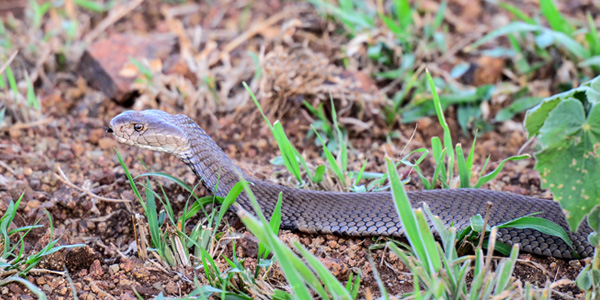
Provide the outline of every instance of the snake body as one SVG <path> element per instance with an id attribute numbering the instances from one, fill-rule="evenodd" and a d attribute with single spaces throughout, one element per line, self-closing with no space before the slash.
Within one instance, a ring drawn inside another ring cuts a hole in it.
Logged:
<path id="1" fill-rule="evenodd" d="M 328 233 L 352 236 L 403 236 L 404 231 L 390 192 L 355 193 L 302 190 L 278 185 L 255 179 L 241 171 L 235 164 L 201 127 L 186 115 L 173 115 L 157 110 L 127 111 L 112 119 L 109 129 L 120 143 L 169 153 L 178 157 L 190 167 L 206 188 L 218 196 L 225 196 L 240 179 L 240 174 L 251 183 L 251 188 L 266 216 L 271 216 L 280 192 L 283 196 L 281 209 L 282 217 L 281 228 L 310 233 Z M 479 189 L 444 189 L 412 192 L 407 193 L 413 207 L 420 206 L 422 202 L 427 203 L 433 213 L 439 217 L 445 226 L 455 225 L 459 230 L 470 225 L 470 218 L 477 214 L 485 215 L 488 201 L 493 204 L 489 216 L 489 225 L 494 226 L 528 214 L 539 212 L 538 216 L 557 223 L 567 231 L 573 243 L 574 249 L 581 258 L 593 255 L 594 248 L 587 242 L 587 236 L 593 230 L 586 224 L 582 224 L 577 232 L 570 232 L 563 213 L 557 202 L 510 193 Z M 498 240 L 509 245 L 520 243 L 522 250 L 540 255 L 562 258 L 573 258 L 572 251 L 562 239 L 544 234 L 532 229 L 503 228 L 499 230 Z M 249 198 L 243 192 L 236 200 L 245 210 L 254 211 Z"/>

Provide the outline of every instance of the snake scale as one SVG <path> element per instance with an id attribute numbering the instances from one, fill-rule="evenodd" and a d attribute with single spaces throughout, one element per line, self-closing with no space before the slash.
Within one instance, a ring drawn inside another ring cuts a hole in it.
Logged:
<path id="1" fill-rule="evenodd" d="M 173 154 L 189 166 L 207 189 L 218 196 L 225 196 L 238 180 L 241 173 L 249 183 L 265 215 L 270 216 L 276 204 L 279 193 L 283 193 L 281 228 L 309 233 L 328 233 L 351 236 L 403 236 L 403 230 L 390 192 L 355 193 L 302 190 L 278 185 L 255 179 L 241 171 L 199 125 L 185 115 L 173 115 L 158 110 L 125 111 L 112 119 L 108 131 L 113 133 L 120 143 Z M 407 193 L 413 207 L 420 206 L 422 202 L 426 202 L 434 214 L 439 216 L 446 227 L 453 224 L 459 229 L 469 226 L 471 216 L 478 214 L 485 215 L 488 201 L 493 203 L 489 217 L 489 224 L 493 226 L 529 214 L 539 212 L 538 216 L 559 224 L 567 231 L 579 256 L 590 257 L 595 249 L 587 242 L 587 236 L 593 230 L 586 224 L 582 224 L 577 232 L 570 232 L 563 213 L 557 202 L 510 193 L 479 189 L 444 189 L 411 192 Z M 520 242 L 522 250 L 540 255 L 571 259 L 573 253 L 562 239 L 546 235 L 532 229 L 508 229 L 499 229 L 498 240 L 510 245 Z M 243 192 L 236 200 L 245 210 L 253 211 L 250 201 Z"/>

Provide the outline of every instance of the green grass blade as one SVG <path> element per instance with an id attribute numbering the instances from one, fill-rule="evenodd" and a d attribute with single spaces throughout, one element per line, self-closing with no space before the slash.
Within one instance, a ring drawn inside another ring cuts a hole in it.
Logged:
<path id="1" fill-rule="evenodd" d="M 271 230 L 274 235 L 277 235 L 279 231 L 281 222 L 281 212 L 282 198 L 283 194 L 281 191 L 278 196 L 278 200 L 275 207 L 272 215 L 269 221 L 269 225 Z M 266 259 L 270 252 L 268 248 L 262 243 L 259 243 L 258 256 L 261 259 Z"/>
<path id="2" fill-rule="evenodd" d="M 219 214 L 215 220 L 214 225 L 215 227 L 219 225 L 225 214 L 229 208 L 235 201 L 239 195 L 240 195 L 244 188 L 242 182 L 237 182 L 231 189 L 226 196 L 219 210 Z"/>
<path id="3" fill-rule="evenodd" d="M 403 186 L 395 167 L 390 158 L 386 157 L 386 161 L 387 171 L 391 186 L 394 201 L 398 214 L 406 233 L 407 238 L 417 256 L 425 266 L 426 270 L 431 273 L 437 272 L 441 266 L 440 260 L 433 259 L 427 255 L 428 248 L 424 242 L 425 236 L 421 236 L 421 232 L 419 230 L 419 224 Z M 428 235 L 432 235 L 430 231 Z"/>
<path id="4" fill-rule="evenodd" d="M 572 35 L 574 30 L 556 7 L 553 2 L 553 0 L 540 0 L 540 8 L 542 13 L 545 17 L 548 23 L 553 30 L 561 32 L 568 35 Z"/>
<path id="5" fill-rule="evenodd" d="M 437 162 L 442 162 L 440 163 L 436 163 L 436 165 L 432 179 L 431 185 L 431 189 L 435 189 L 436 181 L 440 175 L 441 174 L 443 174 L 444 167 L 443 160 L 446 154 L 446 149 L 444 148 L 436 159 Z M 443 182 L 444 182 L 441 178 L 439 179 Z"/>
<path id="6" fill-rule="evenodd" d="M 4 119 L 6 108 L 7 107 L 3 107 L 1 111 L 0 109 L 0 128 Z"/>
<path id="7" fill-rule="evenodd" d="M 504 260 L 502 266 L 498 272 L 497 270 L 497 277 L 498 279 L 496 283 L 495 294 L 499 294 L 505 290 L 510 282 L 514 269 L 518 255 L 519 251 L 519 244 L 515 244 L 512 248 L 511 254 L 508 260 Z"/>
<path id="8" fill-rule="evenodd" d="M 251 215 L 240 207 L 237 212 L 238 216 L 250 231 L 274 253 L 287 280 L 290 284 L 298 299 L 310 299 L 310 294 L 304 282 L 308 283 L 317 293 L 322 299 L 329 299 L 325 290 L 310 269 L 280 240 L 268 229 L 269 225 L 258 203 L 247 182 L 243 181 L 244 188 L 250 199 L 254 209 L 257 214 L 258 219 Z"/>
<path id="9" fill-rule="evenodd" d="M 416 209 L 414 214 L 416 218 L 420 237 L 426 252 L 426 257 L 429 261 L 432 268 L 430 271 L 431 274 L 435 274 L 441 270 L 442 266 L 442 261 L 435 239 L 427 221 L 424 212 L 420 209 Z"/>
<path id="10" fill-rule="evenodd" d="M 407 0 L 394 0 L 393 2 L 398 22 L 400 25 L 401 29 L 404 29 L 413 22 L 412 14 L 412 10 L 410 6 L 410 2 Z"/>
<path id="11" fill-rule="evenodd" d="M 372 256 L 368 252 L 367 257 L 369 262 L 371 266 L 371 268 L 373 272 L 373 277 L 375 278 L 381 294 L 381 298 L 387 300 L 391 299 L 390 298 L 383 282 L 380 276 L 375 263 L 373 260 Z"/>
<path id="12" fill-rule="evenodd" d="M 33 294 L 37 296 L 38 299 L 42 300 L 46 300 L 47 298 L 44 292 L 37 287 L 36 285 L 29 281 L 23 278 L 17 276 L 13 276 L 5 279 L 0 280 L 0 286 L 3 286 L 8 284 L 9 283 L 14 282 L 19 283 L 23 285 L 29 289 Z"/>
<path id="13" fill-rule="evenodd" d="M 346 289 L 350 292 L 351 298 L 352 299 L 357 299 L 358 294 L 360 285 L 361 279 L 360 273 L 357 274 L 355 279 L 353 283 L 351 280 L 352 280 L 352 272 L 349 277 L 348 284 L 347 282 Z"/>
<path id="14" fill-rule="evenodd" d="M 257 219 L 246 212 L 237 213 L 244 224 L 259 240 L 267 245 L 277 258 L 281 268 L 287 280 L 298 299 L 310 299 L 311 297 L 300 270 L 297 269 L 298 266 L 292 262 L 294 254 L 282 245 L 276 242 L 276 238 L 272 236 L 269 229 Z M 323 289 L 321 295 L 328 299 L 326 292 Z M 304 271 L 304 275 L 310 274 L 314 277 L 309 269 L 307 267 L 308 273 Z M 319 284 L 318 281 L 315 276 L 314 280 Z"/>
<path id="15" fill-rule="evenodd" d="M 439 5 L 438 10 L 435 16 L 432 28 L 432 33 L 436 31 L 441 25 L 443 21 L 444 17 L 444 14 L 447 7 L 447 1 L 445 0 Z"/>
<path id="16" fill-rule="evenodd" d="M 294 151 L 294 148 L 289 141 L 280 122 L 276 121 L 273 125 L 274 131 L 273 133 L 279 147 L 285 165 L 288 170 L 298 181 L 300 183 L 302 183 L 302 179 L 296 154 L 296 151 Z"/>
<path id="17" fill-rule="evenodd" d="M 469 154 L 468 158 L 467 156 L 466 166 L 470 173 L 471 169 L 472 171 L 474 157 L 475 155 L 475 148 L 477 137 L 477 133 L 476 133 L 472 143 L 471 148 Z"/>
<path id="18" fill-rule="evenodd" d="M 524 22 L 533 25 L 537 24 L 536 23 L 535 21 L 524 13 L 522 9 L 507 3 L 501 2 L 497 4 L 499 5 L 498 6 L 506 10 L 511 13 Z"/>
<path id="19" fill-rule="evenodd" d="M 443 112 L 440 99 L 436 89 L 435 84 L 432 77 L 427 69 L 426 73 L 430 91 L 432 94 L 434 105 L 439 122 L 444 131 L 443 140 L 444 146 L 447 150 L 448 161 L 447 168 L 447 179 L 450 180 L 452 179 L 452 174 L 454 166 L 455 155 L 454 150 L 452 143 L 451 133 L 448 125 L 443 114 Z"/>
<path id="20" fill-rule="evenodd" d="M 595 22 L 593 18 L 589 12 L 586 12 L 586 17 L 588 21 L 588 28 L 589 32 L 587 33 L 586 34 L 586 38 L 588 42 L 590 51 L 591 51 L 591 55 L 599 55 L 600 53 L 600 38 L 598 35 L 598 33 Z"/>
<path id="21" fill-rule="evenodd" d="M 467 166 L 461 144 L 460 143 L 456 145 L 456 152 L 457 162 L 460 180 L 460 187 L 463 188 L 470 188 L 470 170 Z"/>
<path id="22" fill-rule="evenodd" d="M 39 110 L 40 106 L 39 102 L 36 97 L 33 85 L 27 73 L 25 73 L 25 79 L 27 88 L 26 99 L 27 104 L 29 107 L 33 107 L 34 109 Z"/>
<path id="23" fill-rule="evenodd" d="M 524 32 L 544 33 L 550 35 L 555 40 L 555 44 L 563 46 L 579 58 L 582 59 L 588 58 L 590 55 L 589 51 L 583 47 L 583 46 L 567 35 L 561 32 L 551 30 L 539 25 L 534 25 L 522 22 L 514 22 L 493 31 L 466 48 L 467 50 L 476 48 L 489 41 L 498 38 L 498 37 L 512 33 L 514 34 Z"/>
<path id="24" fill-rule="evenodd" d="M 528 154 L 523 154 L 525 155 L 514 156 L 507 158 L 503 159 L 499 164 L 498 167 L 491 172 L 479 178 L 477 182 L 474 186 L 474 188 L 479 188 L 484 184 L 490 181 L 497 176 L 502 169 L 504 165 L 507 161 L 514 161 L 528 158 L 531 156 Z M 487 160 L 486 163 L 487 165 Z"/>
<path id="25" fill-rule="evenodd" d="M 455 239 L 451 236 L 450 232 L 442 222 L 438 216 L 433 215 L 428 206 L 427 203 L 423 203 L 423 208 L 426 213 L 434 226 L 437 232 L 441 239 L 445 249 L 446 253 L 451 253 L 451 248 L 454 248 Z M 454 259 L 449 257 L 448 259 Z M 452 246 L 450 247 L 447 246 Z"/>
<path id="26" fill-rule="evenodd" d="M 23 197 L 24 193 L 23 192 L 15 204 L 12 200 L 10 201 L 6 211 L 0 219 L 0 231 L 2 234 L 4 243 L 4 250 L 2 256 L 3 259 L 6 259 L 10 253 L 10 241 L 8 233 L 8 229 L 14 218 L 17 210 Z"/>
<path id="27" fill-rule="evenodd" d="M 324 172 L 325 174 L 326 169 L 325 165 L 320 165 L 315 169 L 315 173 L 313 177 L 312 178 L 312 182 L 317 184 L 321 182 L 323 178 Z"/>
<path id="28" fill-rule="evenodd" d="M 529 229 L 534 229 L 543 233 L 549 235 L 555 236 L 561 238 L 573 251 L 573 245 L 566 231 L 559 225 L 549 220 L 537 217 L 525 216 L 510 221 L 497 226 L 499 228 L 506 228 Z"/>
<path id="29" fill-rule="evenodd" d="M 145 204 L 141 195 L 128 169 L 118 151 L 115 146 L 115 151 L 119 161 L 127 177 L 131 187 L 143 208 L 145 212 L 146 210 L 146 204 Z"/>
<path id="30" fill-rule="evenodd" d="M 366 158 L 358 174 L 356 175 L 354 185 L 357 186 L 363 175 L 366 168 L 367 162 L 368 162 L 368 158 Z"/>
<path id="31" fill-rule="evenodd" d="M 419 166 L 421 162 L 425 159 L 429 152 L 426 148 L 421 148 L 414 150 L 409 153 L 399 161 L 405 165 L 412 167 L 417 173 L 417 174 L 420 178 L 426 190 L 427 189 L 432 189 L 433 187 L 432 185 L 424 175 L 421 170 Z M 409 157 L 417 153 L 421 153 L 421 154 L 417 160 L 413 163 L 408 160 Z"/>
<path id="32" fill-rule="evenodd" d="M 321 142 L 323 146 L 323 150 L 329 165 L 329 166 L 334 173 L 342 183 L 343 184 L 345 184 L 345 176 L 338 165 L 335 158 L 331 152 L 327 147 L 324 141 L 318 132 L 313 126 L 312 128 L 318 138 Z"/>
<path id="33" fill-rule="evenodd" d="M 312 254 L 301 244 L 297 241 L 293 241 L 295 246 L 313 269 L 315 270 L 331 294 L 334 299 L 344 299 L 351 300 L 352 298 L 347 289 L 338 281 L 336 277 L 332 275 L 326 267 Z"/>
<path id="34" fill-rule="evenodd" d="M 389 17 L 382 13 L 379 13 L 379 16 L 383 22 L 392 33 L 397 36 L 403 36 L 404 32 L 402 26 L 397 24 L 393 19 Z"/>
<path id="35" fill-rule="evenodd" d="M 7 78 L 9 82 L 9 86 L 10 86 L 12 91 L 15 98 L 16 99 L 19 93 L 17 84 L 12 69 L 9 64 L 5 70 Z"/>
<path id="36" fill-rule="evenodd" d="M 480 291 L 481 286 L 482 286 L 485 275 L 485 266 L 483 260 L 483 253 L 479 247 L 476 251 L 475 264 L 473 275 L 469 292 L 469 300 L 475 300 L 479 299 Z"/>
<path id="37" fill-rule="evenodd" d="M 161 250 L 162 242 L 161 235 L 159 226 L 158 222 L 157 209 L 155 201 L 155 197 L 150 188 L 151 184 L 149 179 L 147 177 L 146 181 L 145 192 L 146 200 L 145 213 L 146 215 L 153 247 Z"/>

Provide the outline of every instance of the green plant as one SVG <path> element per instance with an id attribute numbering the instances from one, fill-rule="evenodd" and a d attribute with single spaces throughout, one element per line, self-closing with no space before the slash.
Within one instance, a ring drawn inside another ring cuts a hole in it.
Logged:
<path id="1" fill-rule="evenodd" d="M 497 176 L 507 161 L 518 160 L 528 158 L 530 155 L 525 155 L 513 156 L 502 160 L 496 169 L 484 175 L 483 172 L 489 163 L 489 155 L 482 167 L 478 179 L 474 185 L 471 184 L 474 165 L 473 163 L 476 138 L 474 138 L 469 155 L 465 158 L 461 143 L 453 146 L 451 133 L 444 116 L 441 101 L 436 89 L 434 81 L 428 71 L 427 78 L 432 95 L 434 108 L 438 117 L 438 120 L 443 130 L 443 141 L 438 136 L 431 139 L 433 157 L 435 164 L 435 171 L 430 182 L 424 175 L 419 166 L 429 153 L 429 149 L 421 148 L 412 151 L 403 158 L 401 162 L 414 168 L 426 189 L 434 189 L 439 181 L 440 185 L 445 188 L 457 187 L 466 188 L 473 187 L 477 189 Z M 457 167 L 459 181 L 455 181 L 454 174 L 455 164 Z M 413 162 L 408 159 L 416 153 L 421 155 Z"/>
<path id="2" fill-rule="evenodd" d="M 367 8 L 364 2 L 352 0 L 342 0 L 338 2 L 340 6 L 337 6 L 328 2 L 320 0 L 307 0 L 310 2 L 320 11 L 325 12 L 341 22 L 352 35 L 355 35 L 364 29 L 374 28 L 375 26 L 373 22 L 374 13 Z"/>
<path id="3" fill-rule="evenodd" d="M 3 107 L 0 111 L 0 128 L 2 124 L 2 123 L 4 119 L 6 108 L 7 107 Z"/>
<path id="4" fill-rule="evenodd" d="M 535 169 L 539 171 L 542 178 L 542 187 L 550 189 L 563 208 L 568 211 L 567 220 L 571 228 L 575 229 L 594 208 L 600 204 L 600 192 L 597 181 L 600 176 L 600 156 L 598 152 L 600 141 L 600 76 L 572 90 L 546 98 L 534 108 L 528 111 L 525 120 L 525 126 L 530 138 L 536 136 L 538 140 L 540 148 L 535 154 L 537 161 Z"/>
<path id="5" fill-rule="evenodd" d="M 272 125 L 264 113 L 259 103 L 254 94 L 244 81 L 242 84 L 248 92 L 261 113 L 265 121 L 269 126 L 277 144 L 278 144 L 281 154 L 281 159 L 289 172 L 295 177 L 299 184 L 299 186 L 303 186 L 305 184 L 300 171 L 300 166 L 299 162 L 301 163 L 311 182 L 316 183 L 320 183 L 325 172 L 325 166 L 319 166 L 315 169 L 314 174 L 310 171 L 307 163 L 299 152 L 290 143 L 280 122 L 276 120 Z"/>
<path id="6" fill-rule="evenodd" d="M 310 110 L 318 116 L 321 120 L 318 126 L 321 128 L 327 128 L 326 132 L 330 132 L 332 139 L 324 140 L 314 124 L 312 125 L 313 132 L 317 137 L 322 147 L 328 166 L 337 178 L 343 189 L 347 189 L 351 191 L 362 192 L 373 190 L 379 187 L 386 179 L 385 174 L 377 173 L 364 173 L 367 162 L 366 159 L 358 172 L 352 172 L 347 170 L 348 146 L 346 134 L 341 130 L 337 120 L 337 116 L 332 98 L 331 103 L 333 124 L 324 126 L 328 121 L 324 114 L 323 106 L 321 104 L 317 110 L 308 104 Z M 254 94 L 244 82 L 243 84 L 251 96 L 262 115 L 265 121 L 269 126 L 282 155 L 272 160 L 272 164 L 285 165 L 287 169 L 296 179 L 301 187 L 305 185 L 300 170 L 300 163 L 307 173 L 311 183 L 317 184 L 321 182 L 326 169 L 325 165 L 321 165 L 316 168 L 313 176 L 309 169 L 308 164 L 295 147 L 290 143 L 280 122 L 276 120 L 272 125 L 264 113 Z M 374 179 L 369 185 L 365 186 L 358 183 L 363 179 Z M 338 154 L 334 156 L 332 148 L 337 149 Z"/>
<path id="7" fill-rule="evenodd" d="M 317 258 L 313 255 L 298 242 L 293 243 L 307 263 L 305 263 L 288 247 L 278 238 L 271 228 L 260 208 L 259 204 L 253 194 L 249 185 L 245 181 L 241 181 L 251 201 L 257 217 L 253 216 L 239 206 L 236 210 L 239 217 L 249 230 L 268 248 L 272 251 L 294 293 L 293 295 L 280 291 L 278 297 L 292 299 L 312 299 L 309 289 L 311 289 L 322 299 L 354 299 L 356 296 L 357 285 L 349 283 L 345 286 L 334 277 Z"/>
<path id="8" fill-rule="evenodd" d="M 348 189 L 357 192 L 364 192 L 368 189 L 363 185 L 358 184 L 363 177 L 368 160 L 366 158 L 359 172 L 349 172 L 347 167 L 348 153 L 348 146 L 347 135 L 341 130 L 337 120 L 337 115 L 333 101 L 330 94 L 331 107 L 332 111 L 331 116 L 333 123 L 330 127 L 333 135 L 333 141 L 326 142 L 321 136 L 315 127 L 311 126 L 321 145 L 329 167 L 336 176 L 344 189 Z M 338 154 L 334 156 L 331 148 L 338 149 Z M 372 176 L 371 178 L 375 177 L 381 179 L 384 174 L 378 174 L 378 176 Z M 371 188 L 375 186 L 372 184 Z"/>
<path id="9" fill-rule="evenodd" d="M 216 228 L 220 225 L 223 215 L 241 191 L 241 186 L 234 187 L 226 198 L 209 196 L 200 198 L 196 196 L 195 191 L 196 187 L 192 188 L 179 179 L 164 173 L 151 172 L 132 177 L 120 155 L 117 150 L 117 156 L 129 181 L 131 187 L 145 212 L 151 239 L 150 243 L 151 249 L 156 251 L 170 266 L 183 265 L 187 266 L 191 265 L 187 258 L 190 254 L 189 249 L 194 248 L 194 254 L 198 257 L 203 257 L 203 251 L 211 249 L 211 245 L 217 233 Z M 171 204 L 160 182 L 156 181 L 162 193 L 162 196 L 153 190 L 149 178 L 146 178 L 144 186 L 144 198 L 140 193 L 134 180 L 142 177 L 161 177 L 174 182 L 190 193 L 190 197 L 196 201 L 188 208 L 187 202 L 181 217 L 176 218 Z M 204 227 L 199 224 L 194 225 L 189 236 L 185 233 L 186 222 L 193 217 L 202 210 L 207 222 Z M 209 213 L 204 210 L 205 204 L 223 203 L 219 211 L 214 210 Z M 165 209 L 159 215 L 157 212 L 157 198 Z M 171 228 L 175 228 L 175 233 Z"/>
<path id="10" fill-rule="evenodd" d="M 103 4 L 96 1 L 86 0 L 75 0 L 74 3 L 78 6 L 85 9 L 95 13 L 103 13 L 108 11 L 112 8 L 117 4 L 117 1 L 113 0 L 107 2 Z"/>
<path id="11" fill-rule="evenodd" d="M 542 181 L 542 187 L 550 189 L 562 207 L 566 212 L 567 220 L 571 229 L 577 229 L 587 216 L 588 223 L 594 231 L 588 236 L 588 241 L 596 247 L 592 263 L 586 266 L 577 279 L 577 283 L 580 288 L 586 291 L 586 299 L 592 299 L 598 296 L 600 292 L 597 288 L 600 284 L 600 260 L 598 256 L 600 249 L 600 191 L 598 187 L 598 179 L 600 175 L 600 155 L 598 151 L 600 143 L 600 77 L 597 77 L 579 87 L 547 98 L 526 113 L 525 125 L 530 137 L 536 136 L 539 144 L 539 149 L 535 154 L 537 161 L 535 169 L 539 171 Z"/>
<path id="12" fill-rule="evenodd" d="M 565 49 L 569 58 L 579 62 L 579 67 L 594 66 L 600 66 L 600 38 L 597 33 L 597 29 L 593 19 L 589 13 L 587 17 L 587 27 L 576 29 L 558 10 L 552 0 L 540 0 L 541 14 L 551 27 L 545 27 L 542 23 L 531 18 L 525 14 L 518 8 L 506 3 L 497 4 L 515 15 L 519 20 L 491 32 L 467 48 L 473 49 L 491 40 L 507 35 L 513 50 L 507 51 L 499 48 L 492 51 L 501 55 L 513 53 L 512 57 L 516 58 L 516 66 L 519 71 L 526 74 L 530 73 L 546 63 L 551 62 L 552 58 L 547 51 L 548 47 L 555 46 Z M 524 33 L 533 33 L 535 40 L 533 52 L 545 61 L 532 66 L 525 60 L 526 54 L 522 46 L 524 42 L 519 42 L 518 37 L 526 37 Z M 487 54 L 493 54 L 489 50 Z"/>
<path id="13" fill-rule="evenodd" d="M 270 251 L 263 243 L 259 243 L 258 265 L 254 270 L 244 267 L 243 260 L 237 260 L 234 241 L 232 258 L 221 256 L 227 261 L 228 269 L 217 263 L 214 257 L 218 255 L 218 241 L 227 234 L 219 230 L 226 212 L 243 190 L 243 185 L 240 181 L 233 187 L 225 197 L 208 196 L 199 198 L 195 193 L 197 186 L 192 188 L 181 180 L 168 174 L 159 172 L 148 172 L 132 177 L 120 155 L 116 152 L 118 158 L 133 191 L 140 203 L 145 213 L 150 235 L 149 250 L 154 251 L 171 267 L 184 266 L 196 266 L 201 265 L 209 284 L 205 286 L 196 281 L 197 288 L 189 295 L 194 295 L 207 297 L 215 292 L 223 297 L 235 297 L 243 299 L 252 299 L 250 290 L 260 290 L 262 285 L 257 283 L 272 265 L 274 261 L 266 259 Z M 167 179 L 177 184 L 190 194 L 188 200 L 193 199 L 193 205 L 186 204 L 180 216 L 176 217 L 174 210 L 169 199 L 158 178 Z M 281 220 L 281 198 L 274 211 L 269 224 L 274 235 L 278 233 Z M 134 181 L 146 177 L 143 197 Z M 208 204 L 221 204 L 218 208 L 208 212 L 203 208 Z M 200 211 L 204 221 L 197 223 L 190 223 Z M 160 194 L 153 190 L 150 178 L 154 178 L 160 190 Z M 157 198 L 164 208 L 158 213 Z M 190 256 L 198 258 L 198 261 L 190 260 Z M 239 287 L 238 283 L 243 281 L 244 285 Z M 187 229 L 189 224 L 193 224 L 191 229 Z M 261 289 L 260 293 L 267 293 Z"/>
<path id="14" fill-rule="evenodd" d="M 55 246 L 61 238 L 54 239 L 53 223 L 50 214 L 46 212 L 49 222 L 49 236 L 50 242 L 39 251 L 28 255 L 25 251 L 25 238 L 30 231 L 36 228 L 42 228 L 42 226 L 37 224 L 20 227 L 8 230 L 15 217 L 19 206 L 23 197 L 23 193 L 19 198 L 16 203 L 11 200 L 4 215 L 0 219 L 0 243 L 3 247 L 0 259 L 0 270 L 2 270 L 0 278 L 0 286 L 13 282 L 22 283 L 41 299 L 45 299 L 45 294 L 32 283 L 20 277 L 25 276 L 45 257 L 63 249 L 67 249 L 85 246 L 81 244 Z M 12 244 L 11 237 L 18 237 L 16 243 Z"/>
<path id="15" fill-rule="evenodd" d="M 407 265 L 413 275 L 414 281 L 414 290 L 411 294 L 414 298 L 430 299 L 487 299 L 492 296 L 501 294 L 507 297 L 520 295 L 512 275 L 518 252 L 518 246 L 513 246 L 509 259 L 503 259 L 493 273 L 491 269 L 492 250 L 488 250 L 486 261 L 481 248 L 477 249 L 475 257 L 471 256 L 458 256 L 455 246 L 456 240 L 456 228 L 452 227 L 446 229 L 439 220 L 434 217 L 429 210 L 428 206 L 424 203 L 423 210 L 412 208 L 394 165 L 389 158 L 385 158 L 392 189 L 393 197 L 408 240 L 412 248 L 409 254 L 401 250 L 393 243 L 388 243 L 388 247 Z M 443 247 L 437 243 L 425 217 L 425 213 L 428 215 L 441 239 Z M 493 227 L 489 242 L 493 250 L 497 228 Z M 473 267 L 473 277 L 470 287 L 466 282 L 467 276 L 471 271 Z M 474 263 L 474 267 L 470 266 Z"/>

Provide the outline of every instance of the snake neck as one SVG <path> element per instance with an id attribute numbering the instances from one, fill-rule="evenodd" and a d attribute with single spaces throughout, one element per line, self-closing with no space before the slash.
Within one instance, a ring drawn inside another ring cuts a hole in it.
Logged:
<path id="1" fill-rule="evenodd" d="M 180 158 L 185 164 L 189 166 L 205 187 L 216 196 L 225 197 L 234 185 L 243 178 L 248 176 L 237 167 L 234 163 L 225 153 L 210 137 L 203 129 L 187 116 L 179 115 L 178 123 L 184 128 L 187 135 L 188 147 L 185 151 L 179 152 L 176 156 Z"/>

